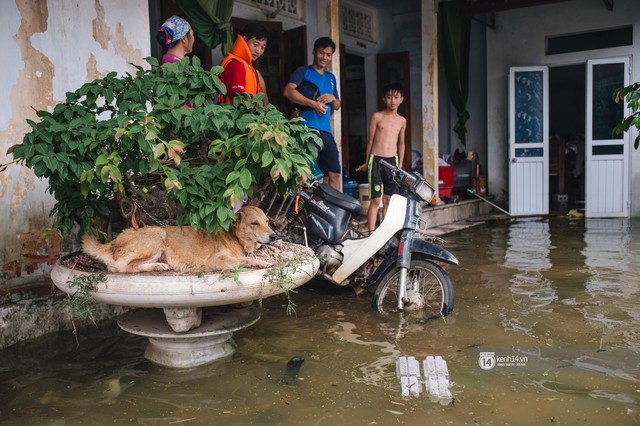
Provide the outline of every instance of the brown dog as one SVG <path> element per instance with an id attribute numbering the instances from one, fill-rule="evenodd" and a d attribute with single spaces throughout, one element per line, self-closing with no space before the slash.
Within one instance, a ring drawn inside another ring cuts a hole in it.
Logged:
<path id="1" fill-rule="evenodd" d="M 150 226 L 137 229 L 128 228 L 120 234 L 110 243 L 100 244 L 92 234 L 84 234 L 82 241 L 83 252 L 104 262 L 110 272 L 128 273 L 172 270 L 180 272 L 192 272 L 221 271 L 238 265 L 245 266 L 266 267 L 270 265 L 263 260 L 247 257 L 249 253 L 261 245 L 275 241 L 275 232 L 269 227 L 267 216 L 258 207 L 246 206 L 238 211 L 236 219 L 229 232 L 216 235 L 203 230 L 197 231 L 188 226 L 179 227 L 175 226 L 158 227 Z"/>

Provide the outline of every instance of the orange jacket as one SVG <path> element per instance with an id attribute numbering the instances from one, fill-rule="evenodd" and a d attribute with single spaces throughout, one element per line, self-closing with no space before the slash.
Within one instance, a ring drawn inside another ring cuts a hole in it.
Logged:
<path id="1" fill-rule="evenodd" d="M 244 80 L 245 91 L 243 92 L 253 96 L 262 91 L 258 79 L 257 72 L 252 64 L 252 56 L 248 46 L 245 40 L 242 36 L 238 36 L 232 48 L 225 58 L 224 57 L 220 64 L 225 70 L 220 75 L 221 81 L 227 85 L 227 92 L 230 93 L 230 88 L 227 83 L 229 80 L 228 76 L 224 75 L 227 69 L 227 65 L 234 60 L 243 65 L 245 73 Z M 224 100 L 225 103 L 232 103 L 232 97 L 226 96 Z"/>

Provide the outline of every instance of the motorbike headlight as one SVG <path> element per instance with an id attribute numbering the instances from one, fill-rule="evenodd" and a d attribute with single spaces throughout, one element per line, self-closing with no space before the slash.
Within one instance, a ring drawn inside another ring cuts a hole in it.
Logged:
<path id="1" fill-rule="evenodd" d="M 426 202 L 431 203 L 434 197 L 435 193 L 434 189 L 430 187 L 428 183 L 423 180 L 418 181 L 415 189 L 415 193 Z"/>

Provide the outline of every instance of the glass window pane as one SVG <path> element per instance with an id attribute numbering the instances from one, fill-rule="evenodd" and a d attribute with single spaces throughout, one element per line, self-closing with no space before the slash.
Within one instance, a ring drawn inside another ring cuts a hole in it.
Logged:
<path id="1" fill-rule="evenodd" d="M 612 98 L 613 91 L 624 86 L 624 63 L 613 63 L 611 64 L 601 64 L 593 66 L 593 120 L 592 124 L 593 140 L 623 139 L 624 134 L 616 135 L 612 135 L 613 128 L 622 121 L 624 110 L 624 102 L 615 103 Z"/>
<path id="2" fill-rule="evenodd" d="M 542 157 L 543 155 L 543 148 L 517 148 L 515 151 L 515 155 L 517 158 L 538 157 Z"/>
<path id="3" fill-rule="evenodd" d="M 543 119 L 544 115 L 543 90 L 543 71 L 524 71 L 515 73 L 515 143 L 535 143 L 543 141 Z"/>
<path id="4" fill-rule="evenodd" d="M 624 145 L 594 145 L 592 148 L 592 155 L 620 155 L 624 153 Z"/>
<path id="5" fill-rule="evenodd" d="M 633 45 L 633 27 L 630 25 L 622 28 L 609 29 L 578 34 L 574 34 L 550 37 L 547 41 L 547 49 L 546 54 L 549 55 L 590 50 L 611 48 L 622 46 L 629 46 Z"/>

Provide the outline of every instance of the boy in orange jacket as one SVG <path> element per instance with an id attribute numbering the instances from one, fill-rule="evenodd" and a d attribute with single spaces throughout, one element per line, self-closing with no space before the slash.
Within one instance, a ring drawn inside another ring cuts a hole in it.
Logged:
<path id="1" fill-rule="evenodd" d="M 224 57 L 220 65 L 225 69 L 218 75 L 222 83 L 224 83 L 227 89 L 227 95 L 224 99 L 224 103 L 232 103 L 233 96 L 239 94 L 245 96 L 254 96 L 258 93 L 265 93 L 264 103 L 265 105 L 269 103 L 263 78 L 253 64 L 265 51 L 267 44 L 267 31 L 262 25 L 255 23 L 249 23 L 243 29 L 238 36 L 230 52 Z"/>

